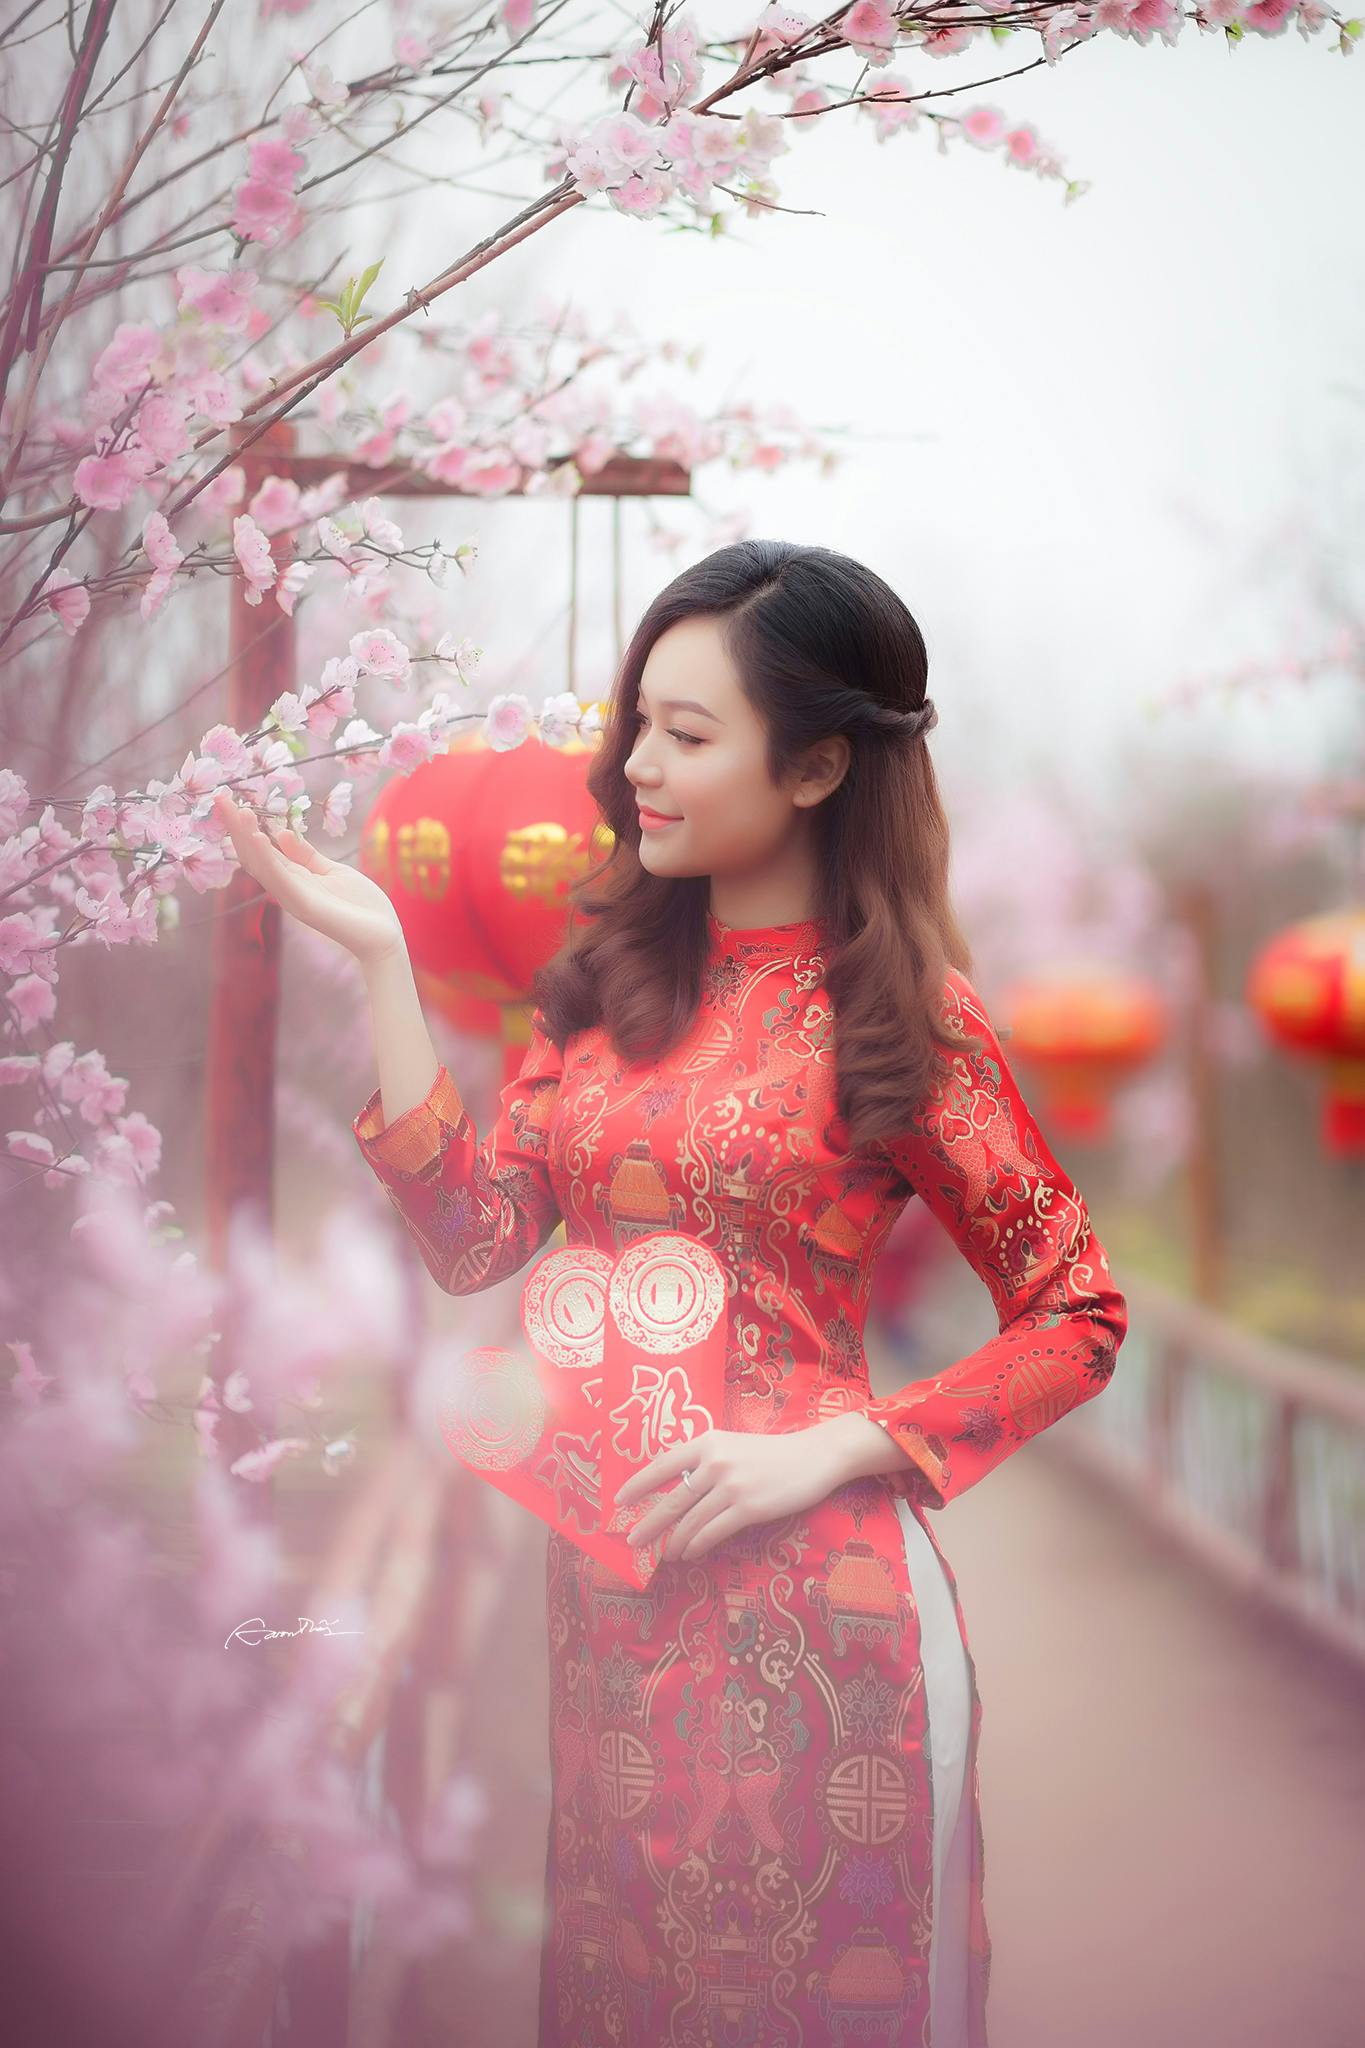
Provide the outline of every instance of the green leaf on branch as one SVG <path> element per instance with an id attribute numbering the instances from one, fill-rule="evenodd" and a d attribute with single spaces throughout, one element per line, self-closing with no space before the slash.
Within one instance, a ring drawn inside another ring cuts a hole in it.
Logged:
<path id="1" fill-rule="evenodd" d="M 360 323 L 374 316 L 360 310 L 365 297 L 381 271 L 385 259 L 381 259 L 364 271 L 359 278 L 348 278 L 338 298 L 332 299 L 319 298 L 316 303 L 323 309 L 333 312 L 348 339 Z"/>

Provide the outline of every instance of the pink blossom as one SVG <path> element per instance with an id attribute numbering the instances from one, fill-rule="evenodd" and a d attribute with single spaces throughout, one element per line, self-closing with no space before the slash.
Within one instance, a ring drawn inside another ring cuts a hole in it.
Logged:
<path id="1" fill-rule="evenodd" d="M 27 786 L 24 780 L 17 772 L 0 766 L 0 838 L 7 838 L 18 830 L 19 822 L 27 807 L 29 800 Z"/>
<path id="2" fill-rule="evenodd" d="M 269 540 L 249 514 L 238 514 L 233 519 L 233 550 L 246 578 L 246 597 L 248 604 L 260 604 L 263 592 L 275 581 L 278 571 L 271 554 Z"/>
<path id="3" fill-rule="evenodd" d="M 76 582 L 69 571 L 60 565 L 49 577 L 44 600 L 52 609 L 68 636 L 74 636 L 89 614 L 91 602 L 88 590 L 83 583 Z"/>
<path id="4" fill-rule="evenodd" d="M 878 142 L 882 141 L 899 129 L 913 125 L 918 117 L 918 107 L 911 97 L 912 88 L 909 79 L 899 74 L 887 73 L 879 82 L 869 88 L 869 98 L 864 110 L 876 124 Z"/>
<path id="5" fill-rule="evenodd" d="M 60 1090 L 63 1100 L 77 1107 L 87 1123 L 98 1125 L 108 1117 L 116 1116 L 123 1110 L 128 1088 L 126 1079 L 110 1076 L 103 1053 L 91 1051 L 74 1060 L 62 1076 Z"/>
<path id="6" fill-rule="evenodd" d="M 281 129 L 284 137 L 292 144 L 296 145 L 308 141 L 321 130 L 323 123 L 317 110 L 309 103 L 296 102 L 286 108 L 281 118 Z"/>
<path id="7" fill-rule="evenodd" d="M 812 25 L 812 18 L 801 14 L 781 4 L 781 0 L 772 0 L 772 4 L 767 5 L 759 16 L 755 25 L 761 32 L 763 39 L 775 45 L 789 46 L 799 41 Z M 755 56 L 764 53 L 760 49 L 755 51 Z"/>
<path id="8" fill-rule="evenodd" d="M 838 32 L 851 47 L 874 64 L 887 61 L 896 40 L 898 25 L 896 18 L 886 0 L 855 0 L 855 4 L 842 16 L 838 24 Z"/>
<path id="9" fill-rule="evenodd" d="M 338 837 L 344 833 L 352 806 L 353 786 L 349 781 L 338 781 L 328 792 L 322 808 L 322 829 L 331 836 Z"/>
<path id="10" fill-rule="evenodd" d="M 139 1179 L 143 1182 L 158 1170 L 161 1162 L 162 1144 L 161 1134 L 142 1112 L 136 1110 L 118 1118 L 116 1128 L 119 1136 L 129 1146 Z"/>
<path id="11" fill-rule="evenodd" d="M 446 662 L 460 673 L 476 668 L 483 654 L 483 647 L 477 647 L 472 638 L 456 639 L 453 633 L 442 633 L 432 651 L 439 662 Z"/>
<path id="12" fill-rule="evenodd" d="M 576 734 L 582 712 L 582 706 L 573 692 L 561 692 L 547 695 L 541 705 L 537 723 L 541 740 L 553 746 L 564 746 Z"/>
<path id="13" fill-rule="evenodd" d="M 435 750 L 430 735 L 414 723 L 400 723 L 395 725 L 379 750 L 380 766 L 394 768 L 406 774 L 431 759 Z"/>
<path id="14" fill-rule="evenodd" d="M 50 1140 L 38 1134 L 24 1131 L 9 1131 L 6 1138 L 8 1149 L 11 1155 L 36 1164 L 51 1165 L 55 1158 L 55 1150 Z"/>
<path id="15" fill-rule="evenodd" d="M 959 53 L 969 47 L 977 34 L 980 23 L 961 26 L 940 25 L 927 27 L 920 40 L 920 47 L 928 56 L 943 57 Z"/>
<path id="16" fill-rule="evenodd" d="M 0 973 L 16 976 L 35 970 L 41 972 L 45 956 L 50 950 L 53 943 L 36 912 L 15 912 L 0 919 Z"/>
<path id="17" fill-rule="evenodd" d="M 741 158 L 746 168 L 752 173 L 755 168 L 768 166 L 775 157 L 789 150 L 786 123 L 778 116 L 765 114 L 754 106 L 749 106 L 743 116 L 736 131 L 737 142 Z"/>
<path id="18" fill-rule="evenodd" d="M 521 476 L 521 465 L 494 453 L 484 457 L 471 454 L 462 466 L 460 480 L 465 490 L 473 494 L 490 497 L 504 495 L 515 487 Z"/>
<path id="19" fill-rule="evenodd" d="M 316 533 L 318 541 L 325 551 L 341 561 L 349 563 L 353 551 L 351 541 L 340 526 L 329 517 L 323 516 L 317 520 Z"/>
<path id="20" fill-rule="evenodd" d="M 88 455 L 76 466 L 72 486 L 81 503 L 90 509 L 119 510 L 126 506 L 142 483 L 145 472 L 145 456 L 135 449 L 127 448 L 115 454 Z"/>
<path id="21" fill-rule="evenodd" d="M 187 400 L 181 394 L 163 391 L 152 393 L 143 403 L 136 414 L 135 429 L 139 442 L 163 466 L 177 460 L 190 446 L 190 436 L 186 423 L 191 409 Z"/>
<path id="22" fill-rule="evenodd" d="M 181 311 L 195 311 L 203 321 L 228 333 L 241 333 L 246 327 L 251 297 L 257 286 L 257 274 L 244 266 L 225 272 L 211 272 L 188 264 L 176 270 L 175 277 L 178 304 Z"/>
<path id="23" fill-rule="evenodd" d="M 82 813 L 80 836 L 85 839 L 104 839 L 115 831 L 117 797 L 111 785 L 99 785 L 88 794 Z"/>
<path id="24" fill-rule="evenodd" d="M 76 1056 L 73 1041 L 65 1040 L 51 1045 L 42 1056 L 41 1064 L 44 1082 L 50 1087 L 54 1087 L 69 1070 L 74 1062 Z"/>
<path id="25" fill-rule="evenodd" d="M 292 617 L 296 602 L 308 583 L 318 572 L 319 564 L 295 559 L 288 567 L 278 581 L 276 588 L 276 601 L 282 611 Z"/>
<path id="26" fill-rule="evenodd" d="M 157 616 L 162 609 L 173 587 L 174 580 L 171 575 L 159 571 L 153 573 L 144 585 L 139 601 L 140 616 L 145 621 Z"/>
<path id="27" fill-rule="evenodd" d="M 300 68 L 313 100 L 320 106 L 333 107 L 346 104 L 349 97 L 349 88 L 345 83 L 338 81 L 330 67 L 316 59 L 302 63 Z"/>
<path id="28" fill-rule="evenodd" d="M 674 182 L 670 174 L 659 168 L 640 175 L 633 175 L 609 191 L 609 202 L 616 211 L 633 218 L 653 218 L 674 194 Z"/>
<path id="29" fill-rule="evenodd" d="M 243 240 L 258 241 L 269 247 L 291 239 L 303 226 L 303 212 L 287 190 L 249 178 L 237 188 L 233 196 L 232 228 Z"/>
<path id="30" fill-rule="evenodd" d="M 240 418 L 242 412 L 222 372 L 206 367 L 195 374 L 182 377 L 181 389 L 192 409 L 216 424 L 226 424 Z M 201 495 L 201 501 L 215 488 L 221 477 Z M 221 475 L 225 477 L 231 473 L 225 470 Z"/>
<path id="31" fill-rule="evenodd" d="M 485 743 L 495 751 L 506 751 L 523 744 L 530 731 L 534 714 L 529 700 L 521 693 L 505 693 L 494 697 L 487 707 L 482 732 Z"/>
<path id="32" fill-rule="evenodd" d="M 91 386 L 111 389 L 121 395 L 126 395 L 149 380 L 154 362 L 161 347 L 162 338 L 157 328 L 150 324 L 138 324 L 123 322 L 116 328 L 114 336 L 96 359 L 90 373 Z"/>
<path id="33" fill-rule="evenodd" d="M 1182 16 L 1174 0 L 1101 0 L 1092 11 L 1096 26 L 1146 45 L 1155 33 L 1170 46 L 1177 41 Z M 1206 7 L 1200 9 L 1207 19 L 1216 20 L 1216 13 Z M 1241 0 L 1237 0 L 1236 13 L 1240 17 L 1243 11 Z"/>
<path id="34" fill-rule="evenodd" d="M 256 1482 L 263 1481 L 283 1459 L 306 1452 L 309 1448 L 308 1441 L 302 1438 L 275 1439 L 256 1450 L 245 1453 L 230 1465 L 229 1470 L 232 1475 Z"/>
<path id="35" fill-rule="evenodd" d="M 430 409 L 423 424 L 432 438 L 438 442 L 455 439 L 468 422 L 468 410 L 457 397 L 447 396 L 439 401 Z"/>
<path id="36" fill-rule="evenodd" d="M 469 453 L 461 443 L 446 443 L 428 454 L 422 463 L 423 471 L 435 481 L 456 485 L 462 481 Z"/>
<path id="37" fill-rule="evenodd" d="M 520 37 L 526 32 L 535 16 L 536 0 L 501 0 L 500 14 L 504 25 L 510 37 Z"/>
<path id="38" fill-rule="evenodd" d="M 657 162 L 661 132 L 628 113 L 605 116 L 582 135 L 566 156 L 567 171 L 582 192 L 602 191 L 621 184 L 638 171 Z"/>
<path id="39" fill-rule="evenodd" d="M 0 1085 L 18 1085 L 30 1079 L 39 1071 L 41 1063 L 37 1055 L 0 1055 Z"/>
<path id="40" fill-rule="evenodd" d="M 363 719 L 353 719 L 343 729 L 338 739 L 338 755 L 344 760 L 351 774 L 359 779 L 368 779 L 378 773 L 377 748 L 381 737 Z"/>
<path id="41" fill-rule="evenodd" d="M 241 500 L 245 489 L 245 473 L 242 464 L 234 464 L 220 472 L 200 493 L 197 502 L 204 519 L 216 519 Z"/>
<path id="42" fill-rule="evenodd" d="M 351 656 L 331 657 L 324 666 L 315 695 L 309 700 L 307 728 L 312 737 L 324 738 L 330 735 L 339 718 L 352 716 L 354 709 L 354 688 L 359 675 L 358 665 Z"/>
<path id="43" fill-rule="evenodd" d="M 291 191 L 305 164 L 305 157 L 286 142 L 269 136 L 255 139 L 249 146 L 249 176 L 265 184 L 275 186 L 287 192 Z"/>
<path id="44" fill-rule="evenodd" d="M 99 1174 L 121 1186 L 133 1186 L 138 1183 L 139 1177 L 132 1147 L 117 1131 L 108 1130 L 100 1134 L 95 1146 L 95 1167 Z"/>
<path id="45" fill-rule="evenodd" d="M 160 511 L 150 512 L 144 523 L 142 537 L 143 548 L 156 571 L 167 574 L 177 569 L 185 558 L 173 536 L 168 521 Z"/>
<path id="46" fill-rule="evenodd" d="M 428 38 L 411 30 L 403 30 L 396 36 L 394 48 L 398 63 L 416 69 L 425 64 L 430 59 L 432 46 Z"/>
<path id="47" fill-rule="evenodd" d="M 390 629 L 379 628 L 354 635 L 349 643 L 349 653 L 356 663 L 360 673 L 380 675 L 399 683 L 407 681 L 411 670 L 411 656 L 408 648 Z"/>
<path id="48" fill-rule="evenodd" d="M 250 1383 L 246 1372 L 237 1368 L 227 1376 L 223 1383 L 221 1397 L 223 1406 L 233 1413 L 248 1413 L 252 1411 L 253 1405 L 250 1393 Z"/>
<path id="49" fill-rule="evenodd" d="M 78 890 L 75 901 L 77 910 L 92 923 L 97 938 L 107 946 L 132 943 L 153 944 L 156 937 L 156 911 L 153 891 L 147 886 L 138 891 L 131 904 L 126 904 L 120 896 L 112 895 L 100 900 L 85 890 Z"/>
<path id="50" fill-rule="evenodd" d="M 996 109 L 980 107 L 970 111 L 960 122 L 961 131 L 968 141 L 981 148 L 993 148 L 1002 141 L 1005 133 L 1005 117 Z"/>
<path id="51" fill-rule="evenodd" d="M 222 762 L 213 754 L 204 754 L 197 757 L 190 753 L 186 758 L 179 772 L 179 780 L 182 788 L 187 795 L 196 799 L 217 789 L 225 779 L 225 770 Z"/>
<path id="52" fill-rule="evenodd" d="M 1036 159 L 1039 149 L 1037 133 L 1030 127 L 1026 125 L 1009 131 L 1005 137 L 1006 151 L 1009 159 L 1025 168 Z"/>
<path id="53" fill-rule="evenodd" d="M 46 804 L 41 812 L 37 829 L 44 852 L 52 854 L 62 854 L 71 850 L 77 842 L 77 836 L 57 819 L 52 804 Z"/>
<path id="54" fill-rule="evenodd" d="M 39 864 L 43 856 L 37 826 L 28 826 L 20 833 L 0 842 L 0 897 L 21 888 Z"/>
<path id="55" fill-rule="evenodd" d="M 6 999 L 19 1018 L 22 1028 L 31 1028 L 36 1024 L 50 1021 L 55 1014 L 56 1002 L 54 990 L 47 980 L 35 974 L 29 974 L 14 981 L 6 993 Z"/>
<path id="56" fill-rule="evenodd" d="M 267 534 L 271 534 L 299 523 L 301 493 L 299 485 L 290 478 L 272 475 L 266 478 L 249 503 L 248 509 L 251 515 Z"/>
<path id="57" fill-rule="evenodd" d="M 380 547 L 399 553 L 404 547 L 403 533 L 397 523 L 384 513 L 381 501 L 374 496 L 365 500 L 360 508 L 366 535 Z"/>
<path id="58" fill-rule="evenodd" d="M 389 461 L 397 438 L 396 431 L 390 428 L 384 428 L 367 435 L 357 442 L 353 459 L 359 463 L 373 467 L 381 467 Z"/>
<path id="59" fill-rule="evenodd" d="M 275 726 L 283 733 L 297 733 L 303 730 L 306 720 L 306 706 L 300 694 L 288 691 L 281 694 L 270 707 L 266 722 Z"/>
<path id="60" fill-rule="evenodd" d="M 197 894 L 224 886 L 235 870 L 235 860 L 229 842 L 202 839 L 182 851 L 178 870 L 183 878 Z"/>
<path id="61" fill-rule="evenodd" d="M 683 20 L 675 29 L 663 27 L 654 39 L 643 39 L 629 47 L 609 72 L 609 84 L 622 87 L 634 81 L 640 89 L 633 97 L 632 110 L 647 122 L 656 122 L 666 117 L 683 100 L 690 97 L 700 81 L 696 32 L 691 23 Z"/>
<path id="62" fill-rule="evenodd" d="M 249 761 L 248 749 L 242 737 L 230 726 L 219 724 L 210 729 L 201 740 L 201 752 L 214 757 L 221 762 L 227 777 L 236 777 L 247 768 Z"/>

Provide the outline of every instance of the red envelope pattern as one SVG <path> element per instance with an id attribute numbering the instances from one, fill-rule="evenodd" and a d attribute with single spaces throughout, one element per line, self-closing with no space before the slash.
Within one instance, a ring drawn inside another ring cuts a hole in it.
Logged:
<path id="1" fill-rule="evenodd" d="M 673 1443 L 717 1426 L 724 1413 L 727 1275 L 713 1251 L 699 1240 L 677 1232 L 658 1232 L 636 1240 L 616 1257 L 588 1246 L 572 1245 L 548 1254 L 529 1271 L 520 1302 L 525 1344 L 514 1349 L 484 1346 L 457 1359 L 441 1413 L 443 1439 L 461 1463 L 522 1504 L 629 1583 L 647 1585 L 659 1566 L 666 1529 L 653 1542 L 630 1546 L 628 1530 L 681 1479 L 617 1509 L 613 1498 L 625 1479 Z"/>

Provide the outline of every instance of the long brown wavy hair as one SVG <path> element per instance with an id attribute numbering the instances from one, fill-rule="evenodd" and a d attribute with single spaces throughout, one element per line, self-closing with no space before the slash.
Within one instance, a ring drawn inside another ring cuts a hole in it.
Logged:
<path id="1" fill-rule="evenodd" d="M 878 575 L 855 560 L 824 547 L 750 538 L 722 547 L 674 578 L 645 610 L 617 673 L 587 785 L 615 839 L 609 855 L 571 888 L 569 931 L 563 948 L 535 977 L 534 994 L 550 1036 L 562 1050 L 572 1032 L 601 1023 L 624 1061 L 655 1061 L 677 1044 L 696 1015 L 708 952 L 709 876 L 660 878 L 641 865 L 636 795 L 624 772 L 636 738 L 634 713 L 647 656 L 661 635 L 682 619 L 716 618 L 746 695 L 767 726 L 767 769 L 776 782 L 810 746 L 836 733 L 848 735 L 852 757 L 841 783 L 811 812 L 822 895 L 815 909 L 829 933 L 824 980 L 834 1013 L 837 1102 L 852 1148 L 904 1133 L 941 1072 L 942 1054 L 981 1043 L 948 1031 L 944 1021 L 946 967 L 970 973 L 971 955 L 948 898 L 949 829 L 927 745 L 884 728 L 925 705 L 928 654 L 920 628 L 906 605 Z"/>

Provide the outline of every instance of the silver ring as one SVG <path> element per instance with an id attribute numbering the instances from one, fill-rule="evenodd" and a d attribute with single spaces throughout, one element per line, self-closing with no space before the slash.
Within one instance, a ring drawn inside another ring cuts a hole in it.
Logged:
<path id="1" fill-rule="evenodd" d="M 689 1489 L 692 1487 L 691 1471 L 684 1470 L 682 1477 L 684 1483 L 688 1485 Z"/>

